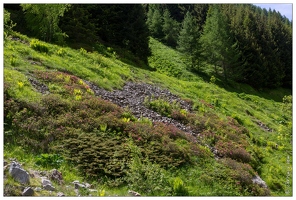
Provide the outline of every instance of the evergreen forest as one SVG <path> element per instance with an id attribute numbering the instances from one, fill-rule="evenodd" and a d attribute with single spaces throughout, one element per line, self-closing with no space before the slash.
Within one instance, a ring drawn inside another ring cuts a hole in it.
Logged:
<path id="1" fill-rule="evenodd" d="M 3 153 L 4 164 L 3 191 L 6 196 L 176 196 L 292 196 L 292 48 L 292 21 L 274 10 L 266 10 L 251 4 L 4 4 L 3 58 L 3 106 L 4 110 Z M 30 181 L 25 183 L 12 176 L 12 162 L 18 162 L 30 176 Z M 42 178 L 47 177 L 52 183 L 51 190 L 46 189 Z M 60 176 L 51 175 L 52 170 L 57 170 Z"/>

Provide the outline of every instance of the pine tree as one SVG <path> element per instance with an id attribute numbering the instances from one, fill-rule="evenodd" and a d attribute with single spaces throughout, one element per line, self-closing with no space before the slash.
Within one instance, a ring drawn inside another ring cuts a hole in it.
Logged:
<path id="1" fill-rule="evenodd" d="M 182 27 L 178 38 L 178 44 L 177 49 L 182 52 L 188 55 L 188 57 L 191 63 L 191 68 L 192 70 L 196 69 L 196 63 L 198 63 L 198 68 L 199 66 L 200 62 L 200 52 L 201 54 L 199 43 L 198 41 L 199 37 L 198 26 L 197 26 L 193 17 L 190 13 L 189 10 L 186 14 L 184 19 L 182 23 Z"/>
<path id="2" fill-rule="evenodd" d="M 228 23 L 226 18 L 220 11 L 219 5 L 212 5 L 209 9 L 206 22 L 204 28 L 203 33 L 200 39 L 204 51 L 203 55 L 206 57 L 207 62 L 215 66 L 216 72 L 217 74 L 217 66 L 222 67 L 224 75 L 225 80 L 227 80 L 229 74 L 228 70 L 237 65 L 237 60 L 238 62 L 239 55 L 236 42 L 229 29 Z"/>
<path id="3" fill-rule="evenodd" d="M 144 10 L 143 6 L 139 4 L 135 5 L 126 5 L 126 10 L 129 10 L 129 12 L 126 12 L 127 16 L 126 21 L 124 25 L 123 33 L 122 33 L 124 37 L 122 42 L 122 46 L 127 49 L 128 49 L 141 59 L 146 63 L 148 62 L 148 57 L 151 54 L 149 46 L 149 32 L 148 28 L 146 24 Z"/>
<path id="4" fill-rule="evenodd" d="M 77 43 L 93 44 L 96 40 L 97 42 L 98 38 L 96 35 L 96 26 L 95 21 L 91 16 L 90 9 L 91 5 L 83 4 L 73 4 L 68 11 L 66 11 L 64 15 L 61 19 L 59 25 L 60 26 L 62 31 L 66 33 L 69 37 L 67 38 L 68 44 L 72 45 L 73 43 L 74 47 Z"/>
<path id="5" fill-rule="evenodd" d="M 148 43 L 149 41 L 149 31 L 145 19 L 145 12 L 143 6 L 139 4 L 96 4 L 92 6 L 89 12 L 92 14 L 92 18 L 95 22 L 97 32 L 97 36 L 102 40 L 112 45 L 116 45 L 124 48 L 130 51 L 140 58 L 145 62 L 147 62 L 150 51 Z"/>
<path id="6" fill-rule="evenodd" d="M 179 26 L 178 22 L 174 20 L 171 18 L 170 13 L 168 9 L 165 9 L 163 16 L 163 24 L 162 29 L 164 34 L 164 38 L 163 39 L 165 43 L 173 47 L 176 47 L 177 43 L 179 30 Z"/>
<path id="7" fill-rule="evenodd" d="M 152 36 L 156 38 L 161 39 L 163 37 L 162 26 L 163 22 L 162 19 L 162 15 L 159 7 L 157 5 L 154 9 L 153 14 L 151 19 L 151 23 L 148 26 L 148 27 L 150 31 Z"/>

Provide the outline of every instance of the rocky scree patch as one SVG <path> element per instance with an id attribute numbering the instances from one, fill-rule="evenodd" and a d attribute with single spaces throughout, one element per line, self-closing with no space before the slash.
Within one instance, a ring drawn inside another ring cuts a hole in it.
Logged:
<path id="1" fill-rule="evenodd" d="M 144 83 L 126 82 L 122 90 L 118 90 L 108 91 L 97 86 L 89 81 L 83 80 L 94 92 L 96 96 L 100 96 L 102 99 L 110 101 L 124 108 L 129 108 L 133 115 L 139 119 L 142 117 L 148 118 L 154 122 L 162 122 L 166 124 L 171 124 L 183 131 L 189 133 L 194 136 L 196 136 L 199 134 L 197 132 L 192 130 L 190 126 L 187 126 L 174 119 L 160 115 L 160 114 L 152 110 L 147 108 L 144 104 L 145 98 L 152 98 L 150 97 L 159 98 L 163 98 L 167 99 L 169 103 L 178 102 L 181 108 L 187 111 L 192 111 L 192 105 L 178 97 L 178 96 L 173 94 L 169 91 L 160 89 L 159 87 Z"/>

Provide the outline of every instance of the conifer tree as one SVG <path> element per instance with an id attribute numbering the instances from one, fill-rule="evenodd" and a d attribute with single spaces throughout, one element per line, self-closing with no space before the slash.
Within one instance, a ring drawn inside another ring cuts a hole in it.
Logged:
<path id="1" fill-rule="evenodd" d="M 144 9 L 142 5 L 138 4 L 96 4 L 92 6 L 90 11 L 95 22 L 97 33 L 101 40 L 110 44 L 119 46 L 131 51 L 133 53 L 139 58 L 141 58 L 144 62 L 148 61 L 147 57 L 150 55 L 150 51 L 148 43 L 149 41 L 149 31 L 145 20 Z"/>
<path id="2" fill-rule="evenodd" d="M 191 63 L 191 69 L 193 70 L 197 68 L 195 67 L 199 67 L 200 61 L 201 47 L 200 49 L 198 38 L 199 40 L 199 36 L 198 27 L 193 17 L 189 11 L 186 14 L 184 19 L 182 23 L 182 27 L 178 38 L 178 44 L 177 49 L 182 52 L 186 54 L 187 54 L 188 58 Z M 198 64 L 198 66 L 195 65 Z"/>
<path id="3" fill-rule="evenodd" d="M 203 33 L 201 36 L 200 41 L 202 45 L 204 52 L 203 54 L 208 62 L 209 63 L 215 66 L 216 72 L 217 73 L 216 67 L 218 66 L 222 67 L 225 80 L 227 80 L 229 74 L 228 70 L 229 70 L 236 65 L 239 57 L 239 54 L 237 48 L 237 44 L 230 31 L 226 18 L 220 11 L 219 5 L 211 5 L 209 9 L 206 22 L 204 28 Z"/>
<path id="4" fill-rule="evenodd" d="M 178 22 L 174 20 L 171 18 L 170 13 L 168 9 L 165 9 L 163 16 L 163 24 L 162 29 L 164 34 L 164 38 L 163 39 L 165 43 L 173 47 L 176 47 L 177 43 L 179 30 L 179 26 Z"/>
<path id="5" fill-rule="evenodd" d="M 93 5 L 83 4 L 73 4 L 68 11 L 66 11 L 64 15 L 61 19 L 59 25 L 60 26 L 62 31 L 66 33 L 69 37 L 68 36 L 67 41 L 71 46 L 71 44 L 80 43 L 93 44 L 96 40 L 97 42 L 98 38 L 96 35 L 96 26 L 95 21 L 91 16 L 90 10 L 89 8 Z"/>
<path id="6" fill-rule="evenodd" d="M 148 28 L 152 36 L 156 38 L 161 39 L 163 36 L 162 26 L 163 24 L 163 20 L 160 7 L 157 5 L 150 4 L 149 6 L 149 10 L 147 14 L 148 20 L 147 18 L 147 22 Z"/>

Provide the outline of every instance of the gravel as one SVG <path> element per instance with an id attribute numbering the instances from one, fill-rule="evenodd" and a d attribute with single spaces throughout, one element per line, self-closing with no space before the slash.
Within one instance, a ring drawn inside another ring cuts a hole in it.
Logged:
<path id="1" fill-rule="evenodd" d="M 183 100 L 176 95 L 172 94 L 169 90 L 163 90 L 156 86 L 144 83 L 126 82 L 122 90 L 118 90 L 108 91 L 104 89 L 100 88 L 94 84 L 88 81 L 84 80 L 84 81 L 94 92 L 96 96 L 100 96 L 102 99 L 110 101 L 124 108 L 129 108 L 133 115 L 138 118 L 145 117 L 149 118 L 152 122 L 162 122 L 167 124 L 171 124 L 175 126 L 181 130 L 189 133 L 192 135 L 198 135 L 198 133 L 192 130 L 191 127 L 185 125 L 178 121 L 168 117 L 162 116 L 158 113 L 145 107 L 144 102 L 145 98 L 149 97 L 160 98 L 158 97 L 164 98 L 170 102 L 170 103 L 174 102 L 178 102 L 181 108 L 186 110 L 190 112 L 192 108 L 191 104 Z"/>

